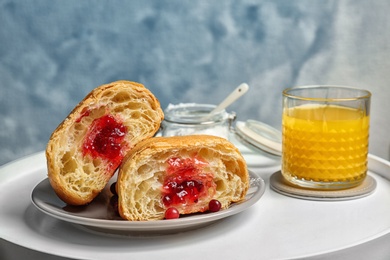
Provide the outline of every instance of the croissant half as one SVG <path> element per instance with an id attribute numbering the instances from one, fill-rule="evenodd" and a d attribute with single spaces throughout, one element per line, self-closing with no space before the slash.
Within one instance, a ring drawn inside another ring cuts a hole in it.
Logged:
<path id="1" fill-rule="evenodd" d="M 92 201 L 101 191 L 109 181 L 127 153 L 138 143 L 143 140 L 152 137 L 158 130 L 163 119 L 163 114 L 159 102 L 149 90 L 139 83 L 127 81 L 117 81 L 96 88 L 85 97 L 51 135 L 46 150 L 48 174 L 51 185 L 59 197 L 65 202 L 71 205 L 83 205 Z"/>
<path id="2" fill-rule="evenodd" d="M 249 176 L 245 161 L 236 147 L 225 139 L 213 136 L 200 135 L 192 136 L 162 137 L 153 138 L 140 142 L 126 157 L 120 167 L 116 187 L 119 196 L 118 209 L 122 218 L 133 221 L 156 220 L 163 219 L 165 211 L 171 207 L 176 208 L 180 214 L 187 214 L 208 211 L 209 200 L 216 199 L 221 203 L 222 209 L 226 209 L 231 203 L 243 200 L 249 187 Z"/>

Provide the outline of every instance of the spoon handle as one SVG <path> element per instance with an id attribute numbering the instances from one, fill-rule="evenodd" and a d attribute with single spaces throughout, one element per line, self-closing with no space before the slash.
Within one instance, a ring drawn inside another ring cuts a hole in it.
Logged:
<path id="1" fill-rule="evenodd" d="M 243 95 L 247 92 L 249 88 L 248 84 L 244 83 L 242 83 L 223 101 L 213 110 L 210 113 L 211 115 L 215 113 L 219 112 L 227 107 Z"/>

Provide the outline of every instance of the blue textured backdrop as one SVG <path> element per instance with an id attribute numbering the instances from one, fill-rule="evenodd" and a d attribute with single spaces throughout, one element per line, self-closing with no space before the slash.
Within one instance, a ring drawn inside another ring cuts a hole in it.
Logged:
<path id="1" fill-rule="evenodd" d="M 20 1 L 0 0 L 0 165 L 19 157 L 43 150 L 51 133 L 76 104 L 94 87 L 119 79 L 126 79 L 141 82 L 157 96 L 164 108 L 170 103 L 191 102 L 218 103 L 241 82 L 247 82 L 251 87 L 250 92 L 239 102 L 231 107 L 242 121 L 249 118 L 260 120 L 280 129 L 281 117 L 281 90 L 295 85 L 322 84 L 340 84 L 369 89 L 373 94 L 370 148 L 371 153 L 390 160 L 390 88 L 390 15 L 390 2 L 386 0 L 368 1 L 314 1 L 310 0 L 260 1 L 251 0 L 199 1 L 164 0 L 148 1 L 54 1 L 50 0 Z"/>

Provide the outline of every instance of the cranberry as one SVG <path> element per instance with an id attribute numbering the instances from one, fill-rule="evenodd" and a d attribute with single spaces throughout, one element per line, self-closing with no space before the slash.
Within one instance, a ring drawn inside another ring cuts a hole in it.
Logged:
<path id="1" fill-rule="evenodd" d="M 173 203 L 172 196 L 173 195 L 168 194 L 162 197 L 164 198 L 162 199 L 164 204 L 164 205 L 168 206 L 166 205 L 171 205 Z"/>
<path id="2" fill-rule="evenodd" d="M 165 219 L 174 219 L 179 218 L 180 214 L 178 210 L 176 208 L 172 207 L 168 208 L 165 212 Z"/>
<path id="3" fill-rule="evenodd" d="M 220 201 L 216 200 L 217 199 L 212 199 L 209 203 L 209 211 L 214 212 L 216 212 L 220 210 L 221 209 L 221 205 Z"/>
<path id="4" fill-rule="evenodd" d="M 110 189 L 111 193 L 115 195 L 117 195 L 116 188 L 116 182 L 115 182 L 111 184 Z"/>

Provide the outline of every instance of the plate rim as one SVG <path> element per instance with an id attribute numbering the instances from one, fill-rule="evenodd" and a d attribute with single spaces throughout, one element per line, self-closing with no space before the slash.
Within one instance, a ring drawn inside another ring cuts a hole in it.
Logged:
<path id="1" fill-rule="evenodd" d="M 88 227 L 96 228 L 104 230 L 118 231 L 134 231 L 138 232 L 147 231 L 159 231 L 174 230 L 206 224 L 237 214 L 249 208 L 261 199 L 265 192 L 266 186 L 264 179 L 254 172 L 250 170 L 248 170 L 250 186 L 246 195 L 246 199 L 242 202 L 232 203 L 229 208 L 221 211 L 182 217 L 177 219 L 164 220 L 142 221 L 112 220 L 106 219 L 98 219 L 75 215 L 63 212 L 51 204 L 41 200 L 36 194 L 41 185 L 48 185 L 49 179 L 47 178 L 43 179 L 35 185 L 30 194 L 31 203 L 41 212 L 59 220 Z M 57 197 L 55 198 L 60 201 L 62 201 Z M 54 190 L 53 191 L 54 196 L 56 196 Z M 254 188 L 256 190 L 251 192 Z"/>

